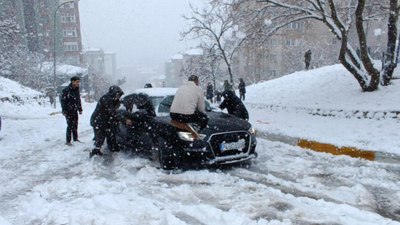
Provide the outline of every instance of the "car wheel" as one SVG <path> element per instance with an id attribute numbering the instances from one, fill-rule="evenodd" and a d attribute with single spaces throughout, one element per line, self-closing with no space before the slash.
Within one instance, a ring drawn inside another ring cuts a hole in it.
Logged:
<path id="1" fill-rule="evenodd" d="M 162 169 L 169 170 L 171 170 L 175 168 L 177 159 L 174 155 L 174 153 L 172 145 L 170 144 L 161 137 L 158 137 L 155 141 L 154 145 L 155 154 L 158 155 L 158 160 Z"/>

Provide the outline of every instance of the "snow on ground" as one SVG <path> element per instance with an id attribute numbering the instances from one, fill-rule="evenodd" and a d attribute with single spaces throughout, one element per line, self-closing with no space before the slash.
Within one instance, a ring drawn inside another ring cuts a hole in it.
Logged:
<path id="1" fill-rule="evenodd" d="M 400 111 L 400 102 L 396 100 L 400 93 L 400 80 L 393 80 L 392 86 L 380 87 L 379 91 L 363 94 L 354 77 L 340 65 L 333 65 L 309 71 L 300 71 L 287 76 L 247 87 L 246 104 L 251 112 L 250 117 L 254 125 L 258 130 L 273 134 L 279 134 L 290 137 L 304 138 L 310 140 L 333 144 L 340 146 L 356 147 L 360 149 L 391 153 L 400 155 L 400 140 L 397 135 L 400 128 L 399 116 L 389 112 Z M 361 112 L 367 114 L 369 119 L 356 119 L 363 116 Z M 322 114 L 330 116 L 316 116 L 312 114 Z"/>
<path id="2" fill-rule="evenodd" d="M 0 103 L 0 114 L 3 118 L 3 126 L 0 132 L 0 184 L 0 224 L 93 224 L 214 225 L 236 225 L 349 224 L 353 225 L 400 224 L 400 166 L 396 164 L 370 161 L 309 151 L 280 142 L 274 142 L 259 138 L 257 149 L 259 156 L 248 169 L 239 167 L 219 169 L 188 170 L 180 174 L 170 174 L 158 169 L 155 163 L 143 158 L 119 153 L 109 158 L 89 160 L 88 155 L 92 145 L 92 130 L 88 121 L 96 104 L 84 103 L 84 110 L 79 123 L 79 133 L 82 143 L 74 143 L 73 147 L 64 146 L 65 118 L 60 114 L 52 114 L 61 110 L 47 106 L 40 106 L 36 103 L 13 107 L 7 103 Z M 250 113 L 251 122 L 260 131 L 305 137 L 351 145 L 360 148 L 384 147 L 398 153 L 398 140 L 391 140 L 398 125 L 397 119 L 366 119 L 312 116 L 300 106 L 354 110 L 357 104 L 364 110 L 373 110 L 380 99 L 384 100 L 379 110 L 396 110 L 399 103 L 388 101 L 383 105 L 387 98 L 395 99 L 396 86 L 384 88 L 375 93 L 362 93 L 352 79 L 340 78 L 345 72 L 337 65 L 307 72 L 299 72 L 283 78 L 248 87 L 246 104 Z M 287 107 L 268 107 L 272 104 Z M 377 99 L 370 102 L 365 99 Z M 364 94 L 370 97 L 363 99 Z M 0 90 L 0 96 L 5 94 Z"/>

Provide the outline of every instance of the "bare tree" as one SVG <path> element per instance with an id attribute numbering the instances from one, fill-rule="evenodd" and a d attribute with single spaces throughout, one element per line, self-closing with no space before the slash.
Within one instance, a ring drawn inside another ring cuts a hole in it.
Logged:
<path id="1" fill-rule="evenodd" d="M 14 19 L 7 19 L 3 20 L 0 20 L 0 75 L 10 79 L 12 79 L 26 86 L 39 90 L 45 87 L 48 82 L 48 76 L 45 71 L 41 70 L 40 66 L 44 59 L 43 55 L 30 52 L 24 44 L 23 44 L 21 31 Z"/>
<path id="2" fill-rule="evenodd" d="M 383 85 L 388 85 L 392 76 L 394 68 L 396 67 L 395 42 L 397 35 L 397 29 L 396 24 L 398 19 L 399 9 L 397 0 L 389 0 L 380 2 L 363 0 L 343 0 L 339 1 L 329 0 L 255 0 L 258 2 L 257 9 L 252 15 L 251 20 L 258 21 L 263 21 L 264 25 L 255 27 L 260 32 L 267 37 L 272 35 L 289 24 L 293 22 L 304 20 L 317 20 L 325 24 L 341 43 L 339 54 L 338 58 L 340 62 L 354 77 L 358 82 L 363 91 L 374 91 L 378 89 L 381 76 Z M 368 51 L 368 41 L 366 37 L 365 26 L 366 22 L 372 20 L 380 20 L 388 18 L 388 37 L 385 61 L 383 68 L 379 71 L 374 65 Z M 350 42 L 349 34 L 352 29 L 356 29 L 357 41 L 356 45 L 359 49 L 359 54 L 357 54 L 354 44 Z M 249 1 L 241 0 L 232 0 L 233 4 L 247 4 Z M 250 26 L 258 23 L 249 23 Z"/>
<path id="3" fill-rule="evenodd" d="M 202 46 L 206 46 L 210 51 L 214 52 L 212 60 L 221 59 L 226 66 L 231 83 L 233 83 L 232 61 L 235 53 L 245 38 L 240 36 L 238 33 L 238 27 L 235 22 L 235 19 L 231 12 L 232 12 L 229 8 L 229 4 L 225 4 L 219 1 L 212 1 L 210 5 L 202 10 L 198 10 L 191 5 L 192 15 L 183 17 L 190 23 L 190 29 L 182 33 L 182 37 L 191 37 L 200 39 L 202 42 Z M 216 54 L 219 57 L 215 57 Z"/>

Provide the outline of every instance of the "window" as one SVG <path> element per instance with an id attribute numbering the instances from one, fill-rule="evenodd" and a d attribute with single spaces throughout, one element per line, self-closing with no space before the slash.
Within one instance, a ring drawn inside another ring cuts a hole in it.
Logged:
<path id="1" fill-rule="evenodd" d="M 74 14 L 61 14 L 61 22 L 64 23 L 75 23 L 76 21 L 76 19 Z"/>
<path id="2" fill-rule="evenodd" d="M 66 62 L 72 65 L 79 65 L 80 61 L 80 60 L 79 56 L 75 55 L 73 56 L 67 56 L 66 58 Z"/>
<path id="3" fill-rule="evenodd" d="M 65 42 L 64 45 L 64 51 L 79 51 L 78 44 L 77 42 Z"/>
<path id="4" fill-rule="evenodd" d="M 269 54 L 268 57 L 269 61 L 272 62 L 277 62 L 277 56 L 274 54 Z"/>
<path id="5" fill-rule="evenodd" d="M 292 29 L 303 30 L 305 26 L 304 23 L 305 22 L 291 22 L 291 23 L 287 25 L 288 30 L 289 29 Z"/>
<path id="6" fill-rule="evenodd" d="M 74 2 L 69 2 L 71 3 L 67 3 L 62 6 L 62 8 L 69 9 L 73 9 L 75 6 Z"/>
<path id="7" fill-rule="evenodd" d="M 294 39 L 287 39 L 286 41 L 286 45 L 289 46 L 295 46 L 296 42 L 296 40 Z"/>
<path id="8" fill-rule="evenodd" d="M 270 77 L 275 77 L 276 75 L 276 70 L 269 70 L 268 73 Z"/>
<path id="9" fill-rule="evenodd" d="M 271 37 L 268 39 L 267 40 L 267 45 L 270 46 L 275 46 L 276 44 L 276 39 L 275 39 Z"/>
<path id="10" fill-rule="evenodd" d="M 63 29 L 63 37 L 77 37 L 77 31 L 75 27 L 70 28 L 72 27 Z"/>

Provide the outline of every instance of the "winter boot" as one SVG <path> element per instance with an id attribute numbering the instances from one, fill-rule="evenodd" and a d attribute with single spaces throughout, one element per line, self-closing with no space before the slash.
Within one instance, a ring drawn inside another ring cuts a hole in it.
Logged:
<path id="1" fill-rule="evenodd" d="M 103 154 L 100 149 L 101 148 L 94 148 L 90 153 L 90 155 L 89 155 L 91 159 L 94 155 L 102 156 Z"/>

